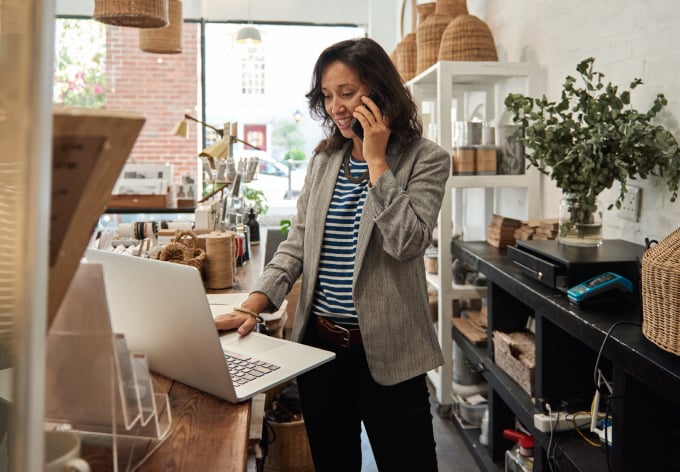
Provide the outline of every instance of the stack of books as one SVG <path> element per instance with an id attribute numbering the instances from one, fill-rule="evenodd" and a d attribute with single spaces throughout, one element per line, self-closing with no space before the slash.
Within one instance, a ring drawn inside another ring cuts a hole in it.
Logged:
<path id="1" fill-rule="evenodd" d="M 534 235 L 533 234 L 533 239 L 538 240 L 553 240 L 557 238 L 558 232 L 559 223 L 557 217 L 552 219 L 542 219 Z"/>
<path id="2" fill-rule="evenodd" d="M 491 245 L 498 248 L 504 248 L 515 243 L 515 230 L 521 226 L 521 221 L 516 219 L 509 218 L 494 214 L 488 228 L 488 233 L 487 242 Z"/>
<path id="3" fill-rule="evenodd" d="M 516 229 L 514 235 L 516 240 L 531 240 L 538 228 L 540 223 L 539 220 L 527 220 L 523 221 L 520 227 Z"/>

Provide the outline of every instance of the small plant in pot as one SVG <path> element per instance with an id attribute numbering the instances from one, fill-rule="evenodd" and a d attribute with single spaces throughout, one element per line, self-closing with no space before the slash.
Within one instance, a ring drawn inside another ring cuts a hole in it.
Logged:
<path id="1" fill-rule="evenodd" d="M 651 174 L 664 177 L 671 195 L 670 200 L 676 201 L 680 176 L 680 149 L 674 136 L 664 127 L 651 122 L 666 105 L 667 101 L 663 94 L 658 94 L 649 110 L 643 114 L 630 105 L 631 91 L 643 83 L 640 79 L 635 79 L 628 90 L 619 90 L 619 86 L 603 82 L 604 74 L 593 70 L 594 58 L 587 58 L 578 64 L 577 70 L 583 84 L 579 88 L 574 77 L 566 76 L 560 101 L 550 101 L 545 97 L 533 98 L 518 94 L 509 94 L 505 100 L 505 106 L 513 115 L 513 121 L 521 125 L 524 133 L 520 140 L 531 152 L 526 153 L 529 164 L 550 177 L 563 192 L 560 214 L 559 238 L 562 243 L 580 246 L 600 245 L 601 241 L 601 216 L 603 209 L 598 203 L 600 193 L 617 182 L 621 183 L 617 199 L 607 209 L 620 208 L 626 193 L 628 180 L 645 179 Z"/>

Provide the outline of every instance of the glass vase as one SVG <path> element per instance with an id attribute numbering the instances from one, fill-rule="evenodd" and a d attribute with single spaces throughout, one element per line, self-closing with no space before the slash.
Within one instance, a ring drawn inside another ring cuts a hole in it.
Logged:
<path id="1" fill-rule="evenodd" d="M 589 198 L 570 193 L 565 193 L 560 201 L 559 214 L 559 232 L 558 239 L 560 243 L 571 246 L 588 247 L 596 247 L 602 244 L 602 217 L 603 205 L 599 198 Z"/>

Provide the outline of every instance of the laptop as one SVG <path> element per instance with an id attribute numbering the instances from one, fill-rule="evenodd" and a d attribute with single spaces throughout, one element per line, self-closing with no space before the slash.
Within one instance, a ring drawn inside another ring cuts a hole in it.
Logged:
<path id="1" fill-rule="evenodd" d="M 113 331 L 124 334 L 130 351 L 146 352 L 150 370 L 231 402 L 241 402 L 333 359 L 335 353 L 254 332 L 242 337 L 233 331 L 220 336 L 215 326 L 211 309 L 199 272 L 190 266 L 89 248 L 85 253 L 85 261 L 102 264 L 105 288 Z M 254 370 L 244 379 L 242 373 L 250 362 L 255 363 Z"/>

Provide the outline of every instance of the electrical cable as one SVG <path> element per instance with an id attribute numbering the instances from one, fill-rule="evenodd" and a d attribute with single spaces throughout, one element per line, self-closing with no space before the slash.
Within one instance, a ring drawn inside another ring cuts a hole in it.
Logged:
<path id="1" fill-rule="evenodd" d="M 611 401 L 610 399 L 605 399 L 606 403 L 604 423 L 603 427 L 604 431 L 604 445 L 606 453 L 607 467 L 609 472 L 612 472 L 612 468 L 610 450 L 609 446 L 608 433 L 608 419 L 610 415 Z"/>
<path id="2" fill-rule="evenodd" d="M 600 392 L 600 394 L 606 398 L 611 398 L 611 396 L 608 392 L 604 392 L 600 390 L 600 386 L 598 380 L 599 363 L 606 343 L 611 334 L 615 328 L 621 325 L 626 324 L 638 326 L 641 326 L 641 324 L 636 322 L 622 320 L 613 323 L 608 330 L 603 340 L 598 353 L 595 363 L 593 375 L 594 385 L 596 390 Z"/>
<path id="3" fill-rule="evenodd" d="M 601 443 L 593 441 L 584 434 L 578 426 L 576 419 L 577 415 L 586 415 L 592 418 L 592 413 L 587 411 L 580 411 L 572 414 L 571 419 L 572 423 L 574 424 L 574 428 L 579 435 L 590 445 L 594 447 L 601 447 Z"/>
<path id="4" fill-rule="evenodd" d="M 560 472 L 560 467 L 555 457 L 555 453 L 557 446 L 557 441 L 554 436 L 556 431 L 559 420 L 559 408 L 556 413 L 558 421 L 553 421 L 552 409 L 550 404 L 546 403 L 545 407 L 548 411 L 550 431 L 548 446 L 546 452 L 546 456 L 549 469 L 552 472 Z"/>
<path id="5" fill-rule="evenodd" d="M 605 345 L 615 328 L 621 325 L 628 324 L 628 325 L 641 326 L 641 323 L 622 320 L 613 323 L 609 328 L 600 347 L 595 363 L 593 375 L 594 384 L 596 389 L 604 399 L 606 404 L 603 430 L 604 428 L 604 445 L 606 453 L 607 470 L 611 472 L 611 459 L 609 451 L 608 430 L 608 423 L 611 405 L 611 400 L 614 400 L 613 392 L 606 392 L 600 389 L 600 385 L 598 377 L 599 365 L 604 349 Z M 599 412 L 592 412 L 592 414 L 596 414 Z"/>

